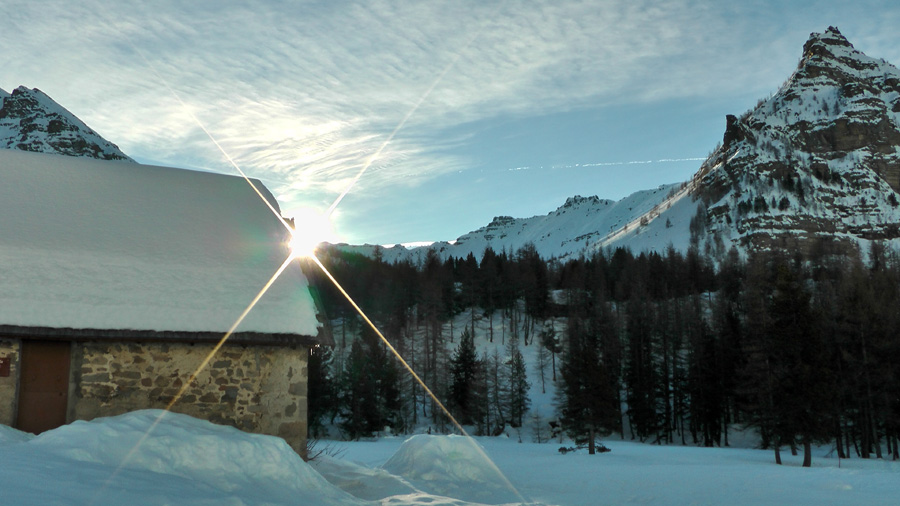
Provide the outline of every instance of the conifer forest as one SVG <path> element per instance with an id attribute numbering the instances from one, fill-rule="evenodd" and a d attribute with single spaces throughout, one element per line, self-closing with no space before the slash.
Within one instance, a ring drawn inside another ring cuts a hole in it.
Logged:
<path id="1" fill-rule="evenodd" d="M 634 254 L 623 248 L 563 263 L 541 259 L 531 245 L 513 253 L 485 250 L 482 258 L 442 259 L 432 252 L 421 265 L 387 262 L 331 247 L 319 251 L 323 263 L 460 423 L 480 435 L 498 434 L 506 428 L 534 424 L 533 434 L 549 436 L 549 425 L 560 428 L 581 444 L 611 434 L 648 443 L 729 446 L 729 428 L 754 428 L 764 448 L 772 448 L 779 463 L 781 449 L 804 453 L 804 465 L 809 465 L 811 444 L 830 444 L 840 458 L 897 458 L 900 424 L 900 258 L 875 242 L 869 252 L 845 254 L 814 246 L 804 255 L 762 251 L 744 256 L 734 250 L 715 260 L 696 251 Z M 309 422 L 311 436 L 323 435 L 329 426 L 349 440 L 384 432 L 404 433 L 423 426 L 438 432 L 454 432 L 452 425 L 327 279 L 312 268 L 306 270 L 313 292 L 325 313 L 336 347 L 315 349 L 310 356 Z M 529 382 L 554 383 L 557 394 L 556 413 L 539 420 L 530 412 Z M 473 337 L 476 333 L 503 346 L 479 353 Z M 528 370 L 521 351 L 536 346 L 538 361 Z"/>

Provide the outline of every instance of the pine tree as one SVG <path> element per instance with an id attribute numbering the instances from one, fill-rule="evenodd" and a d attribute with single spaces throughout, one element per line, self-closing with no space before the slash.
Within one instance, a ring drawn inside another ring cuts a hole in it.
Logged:
<path id="1" fill-rule="evenodd" d="M 811 296 L 803 285 L 803 278 L 797 270 L 781 262 L 776 268 L 775 290 L 771 303 L 774 365 L 779 382 L 775 397 L 775 410 L 778 422 L 777 426 L 784 440 L 791 441 L 798 437 L 804 449 L 803 467 L 811 466 L 811 446 L 814 442 L 829 440 L 832 434 L 831 410 L 830 405 L 833 399 L 834 379 L 828 359 L 828 350 L 816 325 L 817 320 L 810 304 Z"/>
<path id="2" fill-rule="evenodd" d="M 481 419 L 483 402 L 478 396 L 479 369 L 482 367 L 478 359 L 472 335 L 465 329 L 460 337 L 459 345 L 450 360 L 449 368 L 450 372 L 449 403 L 449 408 L 460 423 L 467 425 L 478 423 Z"/>
<path id="3" fill-rule="evenodd" d="M 340 401 L 342 422 L 341 427 L 350 438 L 366 437 L 387 427 L 402 430 L 402 419 L 400 412 L 399 372 L 392 357 L 388 357 L 378 337 L 369 328 L 364 328 L 359 338 L 354 340 L 347 358 L 341 380 L 341 392 Z"/>
<path id="4" fill-rule="evenodd" d="M 342 375 L 342 393 L 340 401 L 342 421 L 340 425 L 345 434 L 351 439 L 370 436 L 377 428 L 376 416 L 378 409 L 376 387 L 372 368 L 360 339 L 353 341 L 350 352 L 345 363 L 345 368 Z"/>
<path id="5" fill-rule="evenodd" d="M 744 364 L 740 372 L 739 393 L 741 407 L 746 415 L 745 424 L 758 430 L 763 448 L 774 448 L 776 463 L 781 464 L 780 447 L 783 443 L 777 433 L 774 399 L 777 383 L 772 354 L 774 349 L 769 331 L 772 327 L 770 311 L 771 281 L 770 263 L 764 254 L 757 254 L 750 257 L 747 267 L 747 280 L 743 296 L 745 349 Z"/>
<path id="6" fill-rule="evenodd" d="M 653 306 L 642 286 L 638 285 L 632 292 L 626 308 L 626 325 L 627 347 L 624 366 L 627 391 L 628 414 L 632 429 L 632 434 L 642 441 L 659 430 L 659 420 L 657 407 L 658 395 L 658 382 L 656 360 L 657 356 L 654 352 L 654 336 L 652 330 L 655 318 Z"/>
<path id="7" fill-rule="evenodd" d="M 588 442 L 590 455 L 595 453 L 594 442 L 597 435 L 607 435 L 619 425 L 618 420 L 619 410 L 616 405 L 616 397 L 610 383 L 605 364 L 600 355 L 599 338 L 589 334 L 580 318 L 570 318 L 566 336 L 567 348 L 561 368 L 562 379 L 560 412 L 563 425 L 570 436 L 578 442 Z"/>
<path id="8" fill-rule="evenodd" d="M 555 330 L 552 326 L 545 326 L 539 336 L 542 347 L 550 353 L 551 366 L 552 372 L 552 381 L 557 381 L 557 374 L 556 359 L 557 355 L 563 351 L 562 343 L 558 337 Z"/>
<path id="9" fill-rule="evenodd" d="M 482 360 L 485 365 L 485 388 L 486 424 L 491 435 L 499 435 L 504 429 L 508 419 L 507 414 L 507 410 L 504 401 L 504 393 L 507 387 L 504 379 L 503 364 L 498 351 L 495 347 L 492 354 L 488 355 L 486 353 Z"/>
<path id="10" fill-rule="evenodd" d="M 549 279 L 547 263 L 541 258 L 534 244 L 529 242 L 517 251 L 517 259 L 520 271 L 520 280 L 527 314 L 532 317 L 541 318 L 546 315 L 549 305 Z"/>
<path id="11" fill-rule="evenodd" d="M 801 443 L 804 450 L 804 466 L 811 466 L 811 444 L 831 439 L 835 422 L 833 402 L 837 384 L 832 370 L 831 351 L 823 339 L 818 324 L 819 317 L 814 312 L 811 303 L 811 295 L 805 285 L 805 276 L 798 262 L 790 262 L 783 258 L 769 260 L 751 259 L 748 275 L 749 308 L 747 333 L 748 353 L 743 388 L 750 425 L 758 427 L 765 442 L 770 443 L 775 450 L 776 462 L 781 463 L 779 446 Z M 755 278 L 756 271 L 772 274 L 768 282 Z"/>
<path id="12" fill-rule="evenodd" d="M 333 358 L 333 348 L 324 346 L 310 348 L 308 363 L 308 391 L 307 395 L 308 425 L 309 435 L 314 438 L 325 434 L 324 418 L 329 417 L 333 420 L 338 408 L 334 380 L 331 370 Z"/>
<path id="13" fill-rule="evenodd" d="M 504 398 L 510 423 L 514 427 L 521 427 L 525 416 L 530 406 L 530 400 L 528 394 L 530 384 L 527 379 L 527 368 L 519 346 L 517 337 L 511 336 L 507 344 L 506 351 L 507 356 L 506 367 L 506 388 Z"/>

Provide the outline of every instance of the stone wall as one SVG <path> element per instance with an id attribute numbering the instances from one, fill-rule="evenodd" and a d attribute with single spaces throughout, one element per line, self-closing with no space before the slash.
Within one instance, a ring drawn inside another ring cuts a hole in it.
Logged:
<path id="1" fill-rule="evenodd" d="M 164 408 L 181 392 L 181 396 L 173 405 L 172 410 L 216 423 L 233 426 L 244 431 L 283 437 L 300 455 L 305 456 L 307 425 L 307 351 L 305 347 L 248 346 L 225 344 L 185 389 L 185 383 L 213 349 L 212 344 L 166 343 L 121 343 L 83 342 L 75 344 L 72 361 L 75 396 L 70 401 L 71 418 L 88 420 L 103 416 L 112 416 L 139 409 Z"/>
<path id="2" fill-rule="evenodd" d="M 9 359 L 9 376 L 5 377 L 0 377 L 0 424 L 11 426 L 15 425 L 18 374 L 20 350 L 20 341 L 11 339 L 0 339 L 0 359 Z"/>

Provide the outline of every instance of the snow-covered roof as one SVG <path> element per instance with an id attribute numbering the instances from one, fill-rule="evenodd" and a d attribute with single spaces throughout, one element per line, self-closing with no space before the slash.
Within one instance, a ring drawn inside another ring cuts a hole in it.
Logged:
<path id="1" fill-rule="evenodd" d="M 159 333 L 218 333 L 227 331 L 289 255 L 286 228 L 243 178 L 204 172 L 0 149 L 0 328 L 95 329 L 121 329 Z M 235 332 L 316 336 L 318 327 L 315 309 L 306 281 L 295 259 Z M 254 182 L 277 210 L 277 202 L 258 181 Z"/>

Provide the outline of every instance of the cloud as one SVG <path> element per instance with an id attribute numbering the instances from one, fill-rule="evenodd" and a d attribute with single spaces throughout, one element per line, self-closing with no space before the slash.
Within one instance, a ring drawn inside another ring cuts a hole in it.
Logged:
<path id="1" fill-rule="evenodd" d="M 800 53 L 795 33 L 782 30 L 792 14 L 771 1 L 765 4 L 784 20 L 766 18 L 758 3 L 676 0 L 603 1 L 589 0 L 458 1 L 432 2 L 376 0 L 356 1 L 175 1 L 139 2 L 69 1 L 30 2 L 13 0 L 0 20 L 0 32 L 14 46 L 0 54 L 5 89 L 22 84 L 41 88 L 134 157 L 175 165 L 230 171 L 222 156 L 167 87 L 175 91 L 188 109 L 250 175 L 269 181 L 283 198 L 325 201 L 339 193 L 452 61 L 457 60 L 360 182 L 360 192 L 415 186 L 430 178 L 465 168 L 470 161 L 448 151 L 464 143 L 466 133 L 447 136 L 454 127 L 490 118 L 531 116 L 585 107 L 772 92 Z"/>

